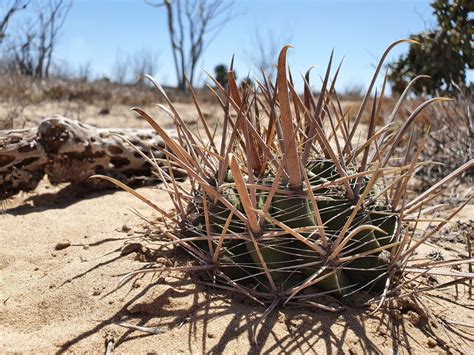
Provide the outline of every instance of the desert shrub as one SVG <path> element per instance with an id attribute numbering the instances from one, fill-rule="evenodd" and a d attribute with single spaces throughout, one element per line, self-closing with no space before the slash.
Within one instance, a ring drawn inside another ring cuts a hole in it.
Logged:
<path id="1" fill-rule="evenodd" d="M 437 23 L 437 27 L 430 31 L 412 35 L 411 39 L 417 42 L 410 44 L 409 52 L 403 55 L 396 61 L 389 65 L 389 75 L 393 91 L 401 93 L 412 79 L 421 74 L 429 75 L 431 80 L 418 81 L 413 86 L 414 93 L 434 95 L 438 93 L 451 93 L 456 91 L 455 85 L 466 86 L 466 70 L 474 68 L 474 50 L 472 46 L 472 38 L 474 34 L 474 20 L 471 15 L 474 10 L 474 2 L 467 0 L 436 0 L 431 4 Z"/>
<path id="2" fill-rule="evenodd" d="M 226 65 L 224 64 L 220 64 L 214 67 L 214 76 L 217 81 L 224 87 L 226 87 L 228 80 L 228 69 Z"/>
<path id="3" fill-rule="evenodd" d="M 447 175 L 452 171 L 458 168 L 470 160 L 474 159 L 474 121 L 473 117 L 474 107 L 474 98 L 472 92 L 459 90 L 453 101 L 443 103 L 442 105 L 430 107 L 426 113 L 427 119 L 425 125 L 431 125 L 431 133 L 428 137 L 425 149 L 422 154 L 424 161 L 433 161 L 433 164 L 425 165 L 421 166 L 417 176 L 428 185 L 441 178 Z M 465 171 L 462 176 L 462 180 L 468 183 L 474 182 L 474 169 L 472 168 Z M 420 139 L 422 133 L 418 132 Z"/>

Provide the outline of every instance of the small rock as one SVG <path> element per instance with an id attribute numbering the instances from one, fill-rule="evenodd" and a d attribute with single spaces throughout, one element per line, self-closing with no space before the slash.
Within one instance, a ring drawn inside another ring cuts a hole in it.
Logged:
<path id="1" fill-rule="evenodd" d="M 39 267 L 35 267 L 33 271 L 38 271 L 39 269 Z"/>
<path id="2" fill-rule="evenodd" d="M 428 346 L 431 348 L 433 348 L 437 346 L 437 341 L 433 338 L 429 337 L 427 341 Z"/>
<path id="3" fill-rule="evenodd" d="M 130 230 L 127 232 L 127 236 L 133 236 L 134 235 L 134 231 L 132 230 Z"/>
<path id="4" fill-rule="evenodd" d="M 101 108 L 98 114 L 101 115 L 108 115 L 110 113 L 110 109 L 108 107 L 105 107 Z"/>
<path id="5" fill-rule="evenodd" d="M 133 284 L 133 287 L 136 288 L 140 288 L 142 285 L 142 280 L 138 279 L 136 279 Z"/>
<path id="6" fill-rule="evenodd" d="M 215 338 L 215 334 L 212 332 L 208 332 L 207 335 L 207 337 L 211 339 Z"/>
<path id="7" fill-rule="evenodd" d="M 141 250 L 142 246 L 142 244 L 137 242 L 133 242 L 131 243 L 127 243 L 122 247 L 120 255 L 123 256 L 127 255 L 133 252 L 135 252 Z"/>
<path id="8" fill-rule="evenodd" d="M 71 242 L 68 240 L 63 240 L 59 242 L 55 245 L 55 250 L 62 250 L 67 248 L 71 246 Z"/>
<path id="9" fill-rule="evenodd" d="M 95 288 L 93 292 L 93 296 L 97 296 L 101 294 L 101 290 L 96 288 Z"/>
<path id="10" fill-rule="evenodd" d="M 408 320 L 415 326 L 420 322 L 421 318 L 421 316 L 416 312 L 412 311 L 408 311 L 407 314 Z"/>
<path id="11" fill-rule="evenodd" d="M 400 310 L 392 310 L 391 314 L 394 319 L 397 320 L 401 320 L 402 318 L 402 312 L 401 314 Z"/>
<path id="12" fill-rule="evenodd" d="M 129 232 L 131 230 L 130 226 L 129 228 L 126 224 L 124 224 L 121 229 L 123 233 L 124 232 Z"/>
<path id="13" fill-rule="evenodd" d="M 433 319 L 429 319 L 429 323 L 431 326 L 432 327 L 436 329 L 438 328 L 438 323 Z"/>
<path id="14" fill-rule="evenodd" d="M 278 311 L 278 322 L 281 323 L 285 323 L 286 319 L 286 318 L 285 314 L 280 311 Z"/>
<path id="15" fill-rule="evenodd" d="M 89 248 L 89 245 L 83 245 L 83 249 L 86 250 L 90 249 Z"/>

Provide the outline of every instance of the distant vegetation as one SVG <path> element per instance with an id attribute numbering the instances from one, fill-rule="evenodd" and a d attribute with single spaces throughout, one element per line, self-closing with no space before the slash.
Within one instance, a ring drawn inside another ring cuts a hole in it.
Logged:
<path id="1" fill-rule="evenodd" d="M 217 82 L 224 87 L 226 87 L 228 80 L 228 69 L 227 65 L 223 64 L 218 64 L 220 65 L 215 66 L 214 71 L 214 76 Z"/>
<path id="2" fill-rule="evenodd" d="M 414 93 L 432 95 L 457 92 L 456 86 L 464 87 L 474 85 L 466 82 L 466 69 L 474 69 L 474 52 L 472 44 L 472 40 L 474 33 L 474 2 L 470 0 L 436 0 L 431 4 L 437 21 L 437 25 L 434 29 L 409 36 L 420 44 L 411 44 L 408 53 L 403 55 L 396 61 L 389 65 L 389 78 L 391 82 L 393 91 L 400 93 L 405 89 L 409 81 L 418 75 L 423 74 L 431 76 L 431 80 L 419 80 L 413 86 Z"/>
<path id="3" fill-rule="evenodd" d="M 10 82 L 21 82 L 18 75 L 36 79 L 73 80 L 80 82 L 104 80 L 127 85 L 144 83 L 141 79 L 144 74 L 156 75 L 159 68 L 158 52 L 148 47 L 134 52 L 117 50 L 116 62 L 111 66 L 110 77 L 98 76 L 93 77 L 93 63 L 85 62 L 77 68 L 71 68 L 68 63 L 59 61 L 55 55 L 58 42 L 68 15 L 73 4 L 73 0 L 1 0 L 0 5 L 0 73 L 4 86 Z M 429 75 L 431 79 L 419 80 L 413 84 L 412 89 L 417 95 L 453 94 L 459 86 L 463 91 L 473 85 L 466 80 L 467 69 L 474 69 L 474 51 L 472 45 L 472 38 L 474 34 L 474 3 L 469 0 L 434 0 L 431 5 L 437 22 L 435 28 L 410 36 L 420 44 L 411 44 L 408 52 L 389 65 L 389 78 L 394 93 L 401 93 L 413 78 L 421 74 Z M 197 63 L 201 60 L 208 46 L 228 21 L 232 19 L 233 0 L 175 0 L 143 0 L 147 4 L 166 12 L 166 29 L 169 35 L 176 74 L 177 90 L 184 94 L 188 82 L 195 84 L 199 70 Z M 282 46 L 290 42 L 289 35 L 279 35 L 270 29 L 264 36 L 259 28 L 254 33 L 254 41 L 249 41 L 251 48 L 247 54 L 254 66 L 264 71 L 269 79 L 274 80 L 275 72 L 275 59 Z M 347 99 L 359 97 L 363 88 L 355 84 L 340 93 Z M 223 86 L 227 80 L 227 66 L 221 64 L 215 67 L 215 76 Z"/>
<path id="4" fill-rule="evenodd" d="M 72 0 L 51 0 L 45 1 L 23 0 L 7 0 L 2 6 L 2 12 L 0 12 L 1 34 L 2 56 L 2 65 L 3 69 L 14 70 L 24 75 L 39 78 L 49 78 L 53 65 L 53 57 L 62 28 L 72 5 Z M 9 25 L 11 24 L 13 17 L 26 8 L 31 8 L 32 15 L 22 17 L 14 30 L 9 31 Z"/>

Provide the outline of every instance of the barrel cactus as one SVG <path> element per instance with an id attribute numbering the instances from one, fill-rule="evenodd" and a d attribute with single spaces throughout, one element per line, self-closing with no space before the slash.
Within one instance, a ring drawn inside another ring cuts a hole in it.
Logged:
<path id="1" fill-rule="evenodd" d="M 253 177 L 254 192 L 253 197 L 247 188 L 250 178 L 241 172 L 246 171 L 236 157 L 232 155 L 229 169 L 225 172 L 221 184 L 216 178 L 213 184 L 224 199 L 248 220 L 243 220 L 221 201 L 214 201 L 213 197 L 196 190 L 199 202 L 190 204 L 190 215 L 182 222 L 181 238 L 201 237 L 203 239 L 192 243 L 205 255 L 213 256 L 224 277 L 243 285 L 251 285 L 264 292 L 274 291 L 285 292 L 301 285 L 309 278 L 313 278 L 312 284 L 323 291 L 342 296 L 361 289 L 382 291 L 388 277 L 391 252 L 395 252 L 400 240 L 399 214 L 391 210 L 390 206 L 373 198 L 380 187 L 365 178 L 347 180 L 351 189 L 360 193 L 357 199 L 349 197 L 343 186 L 338 187 L 334 181 L 341 179 L 335 164 L 330 160 L 316 157 L 300 169 L 304 176 L 300 185 L 293 189 L 282 175 L 270 168 Z"/>
<path id="2" fill-rule="evenodd" d="M 324 293 L 346 301 L 355 295 L 370 294 L 386 298 L 396 293 L 410 278 L 407 273 L 430 273 L 435 266 L 426 265 L 422 268 L 408 268 L 410 258 L 416 248 L 445 224 L 449 217 L 434 228 L 416 236 L 407 226 L 425 213 L 425 204 L 448 182 L 474 164 L 470 161 L 419 196 L 411 196 L 408 192 L 408 183 L 417 166 L 423 142 L 419 142 L 419 150 L 405 149 L 406 154 L 399 156 L 398 146 L 407 142 L 411 127 L 424 107 L 443 98 L 434 98 L 422 104 L 399 124 L 394 120 L 409 89 L 403 94 L 383 127 L 376 127 L 384 93 L 385 81 L 380 94 L 369 100 L 384 59 L 392 48 L 403 41 L 396 41 L 385 52 L 356 115 L 352 117 L 339 100 L 334 87 L 339 69 L 330 81 L 332 54 L 318 96 L 314 95 L 309 83 L 309 73 L 304 77 L 305 87 L 302 96 L 297 93 L 286 65 L 287 47 L 283 48 L 278 59 L 278 76 L 274 84 L 263 74 L 264 81 L 238 88 L 231 66 L 226 89 L 215 80 L 212 89 L 223 111 L 223 120 L 219 122 L 222 134 L 216 136 L 203 115 L 191 87 L 191 93 L 197 108 L 198 127 L 191 130 L 185 123 L 160 85 L 151 78 L 167 105 L 159 105 L 175 122 L 178 140 L 172 139 L 154 119 L 141 109 L 134 109 L 153 126 L 166 143 L 166 165 L 179 167 L 189 175 L 189 184 L 178 183 L 169 168 L 167 173 L 155 164 L 175 207 L 174 212 L 165 211 L 144 197 L 138 197 L 163 214 L 166 226 L 163 235 L 166 240 L 183 248 L 196 260 L 195 265 L 178 267 L 179 270 L 200 271 L 213 285 L 242 293 L 261 303 L 282 304 L 302 304 Z M 370 113 L 370 123 L 364 127 L 360 124 L 362 115 L 367 109 Z M 150 268 L 129 274 L 125 279 L 142 272 L 152 272 L 159 269 Z"/>

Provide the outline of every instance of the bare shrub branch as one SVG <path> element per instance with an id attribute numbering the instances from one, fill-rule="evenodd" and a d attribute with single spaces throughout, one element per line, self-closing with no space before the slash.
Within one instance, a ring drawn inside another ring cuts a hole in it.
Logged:
<path id="1" fill-rule="evenodd" d="M 233 1 L 221 0 L 167 0 L 161 1 L 145 0 L 146 3 L 156 8 L 165 7 L 167 14 L 167 21 L 174 63 L 178 84 L 178 88 L 181 92 L 186 90 L 186 79 L 187 77 L 192 85 L 195 79 L 197 64 L 198 62 L 209 45 L 225 24 L 230 20 Z"/>
<path id="2" fill-rule="evenodd" d="M 72 0 L 49 0 L 46 4 L 38 2 L 36 5 L 35 18 L 27 18 L 21 25 L 18 31 L 16 38 L 11 41 L 8 50 L 13 58 L 18 71 L 22 74 L 39 78 L 47 78 L 50 74 L 52 64 L 53 54 L 60 36 L 60 32 L 72 5 Z"/>
<path id="3" fill-rule="evenodd" d="M 31 0 L 14 0 L 4 5 L 4 10 L 5 12 L 0 15 L 0 45 L 6 36 L 6 30 L 11 20 L 15 13 L 26 8 L 29 4 Z"/>
<path id="4" fill-rule="evenodd" d="M 280 51 L 283 46 L 289 44 L 291 41 L 291 35 L 287 33 L 283 34 L 278 34 L 271 30 L 264 32 L 260 29 L 256 30 L 250 48 L 246 50 L 246 55 L 258 71 L 262 71 L 266 73 L 271 80 L 275 79 L 276 73 L 276 62 L 275 58 L 277 58 Z"/>

